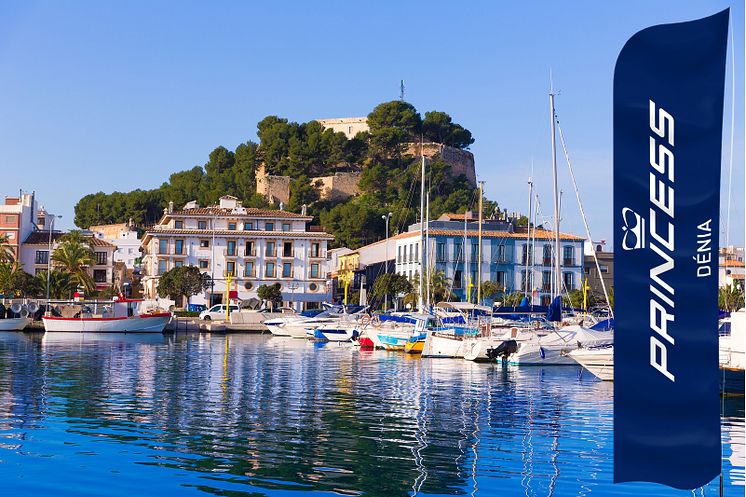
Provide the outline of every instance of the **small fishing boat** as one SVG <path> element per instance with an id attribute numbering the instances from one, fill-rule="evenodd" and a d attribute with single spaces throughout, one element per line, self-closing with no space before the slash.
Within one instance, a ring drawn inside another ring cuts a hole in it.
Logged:
<path id="1" fill-rule="evenodd" d="M 567 355 L 595 376 L 604 381 L 613 381 L 614 376 L 613 349 L 612 345 L 607 346 L 586 348 L 580 348 L 569 352 Z"/>
<path id="2" fill-rule="evenodd" d="M 39 309 L 35 301 L 22 303 L 16 302 L 9 305 L 7 308 L 5 304 L 0 304 L 0 331 L 21 331 L 33 322 L 33 314 Z"/>
<path id="3" fill-rule="evenodd" d="M 422 354 L 427 333 L 424 332 L 417 335 L 410 337 L 404 347 L 404 351 L 408 354 Z"/>
<path id="4" fill-rule="evenodd" d="M 112 333 L 141 332 L 148 333 L 161 333 L 170 321 L 172 316 L 170 312 L 145 306 L 143 300 L 125 299 L 115 299 L 111 301 L 60 301 L 51 303 L 52 315 L 42 317 L 46 332 L 89 332 Z"/>

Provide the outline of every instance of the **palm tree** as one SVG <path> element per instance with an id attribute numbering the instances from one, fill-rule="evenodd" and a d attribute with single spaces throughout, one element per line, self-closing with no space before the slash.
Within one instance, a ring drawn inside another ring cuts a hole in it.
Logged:
<path id="1" fill-rule="evenodd" d="M 0 235 L 0 262 L 13 262 L 15 259 L 15 253 L 9 242 L 7 235 Z"/>
<path id="2" fill-rule="evenodd" d="M 434 304 L 443 301 L 447 301 L 453 299 L 454 295 L 451 291 L 451 282 L 445 275 L 444 271 L 433 268 L 430 271 L 430 302 Z M 419 287 L 419 277 L 415 275 L 413 287 L 411 292 L 404 297 L 404 304 L 412 304 L 413 308 L 418 303 Z"/>
<path id="3" fill-rule="evenodd" d="M 63 240 L 63 241 L 54 251 L 52 255 L 52 261 L 62 268 L 62 271 L 69 274 L 73 284 L 84 287 L 87 293 L 93 292 L 95 288 L 94 282 L 88 273 L 87 268 L 95 263 L 95 259 L 93 251 L 87 243 L 83 243 L 74 238 Z"/>
<path id="4" fill-rule="evenodd" d="M 744 293 L 743 289 L 735 285 L 726 284 L 725 286 L 719 288 L 718 295 L 718 303 L 720 309 L 729 312 L 734 312 L 744 306 Z"/>
<path id="5" fill-rule="evenodd" d="M 15 295 L 15 281 L 18 275 L 19 267 L 13 262 L 9 262 L 5 261 L 0 263 L 0 293 L 11 298 Z"/>
<path id="6" fill-rule="evenodd" d="M 50 298 L 59 299 L 70 298 L 75 289 L 76 286 L 73 282 L 70 273 L 54 270 L 52 270 L 49 278 Z M 47 284 L 47 272 L 45 270 L 39 272 L 36 277 L 40 287 L 45 289 Z"/>

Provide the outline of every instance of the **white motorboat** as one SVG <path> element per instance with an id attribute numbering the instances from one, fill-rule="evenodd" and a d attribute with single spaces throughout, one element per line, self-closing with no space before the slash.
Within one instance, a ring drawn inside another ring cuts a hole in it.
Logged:
<path id="1" fill-rule="evenodd" d="M 58 315 L 42 316 L 46 332 L 89 332 L 112 333 L 141 332 L 146 333 L 161 333 L 172 318 L 171 313 L 155 308 L 144 308 L 142 300 L 122 299 L 109 301 L 57 302 L 51 304 Z"/>
<path id="2" fill-rule="evenodd" d="M 308 338 L 318 341 L 339 342 L 349 342 L 358 338 L 360 334 L 360 331 L 358 326 L 344 324 L 329 324 L 326 325 L 307 330 Z"/>
<path id="3" fill-rule="evenodd" d="M 726 395 L 733 394 L 744 395 L 744 373 L 746 365 L 745 349 L 746 345 L 746 309 L 742 309 L 731 313 L 730 317 L 721 321 L 719 332 L 719 360 L 721 380 L 721 392 Z"/>
<path id="4" fill-rule="evenodd" d="M 480 329 L 481 333 L 477 335 L 467 335 L 464 339 L 463 351 L 464 353 L 464 359 L 476 362 L 494 362 L 496 358 L 501 352 L 501 347 L 506 341 L 511 340 L 518 341 L 531 339 L 534 335 L 535 331 L 528 327 L 531 323 L 513 323 L 512 325 L 507 322 L 503 322 L 500 326 L 493 326 L 488 330 Z"/>
<path id="5" fill-rule="evenodd" d="M 533 336 L 525 340 L 515 340 L 513 350 L 506 352 L 505 357 L 508 363 L 522 365 L 577 365 L 576 361 L 568 355 L 572 351 L 579 348 L 591 348 L 609 345 L 613 345 L 613 332 L 601 332 L 582 327 L 578 325 L 572 325 L 548 333 L 542 336 L 539 332 L 533 332 Z"/>
<path id="6" fill-rule="evenodd" d="M 609 346 L 590 348 L 580 348 L 569 352 L 567 355 L 595 376 L 604 381 L 613 381 L 614 373 L 613 350 L 613 346 Z"/>

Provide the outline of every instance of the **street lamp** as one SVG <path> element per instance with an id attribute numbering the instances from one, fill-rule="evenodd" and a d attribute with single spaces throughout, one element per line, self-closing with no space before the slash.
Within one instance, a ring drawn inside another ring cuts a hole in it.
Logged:
<path id="1" fill-rule="evenodd" d="M 389 221 L 393 214 L 394 213 L 390 212 L 386 215 L 382 215 L 382 219 L 384 219 L 385 223 L 385 252 L 384 271 L 384 275 L 388 274 L 387 273 L 388 265 L 388 249 L 389 227 Z M 388 310 L 388 304 L 387 295 L 388 289 L 387 287 L 384 293 L 384 311 Z"/>
<path id="2" fill-rule="evenodd" d="M 46 301 L 47 313 L 49 310 L 50 288 L 51 259 L 52 247 L 52 236 L 54 225 L 55 218 L 61 218 L 61 215 L 52 215 L 49 230 L 48 244 L 47 263 L 46 288 Z"/>

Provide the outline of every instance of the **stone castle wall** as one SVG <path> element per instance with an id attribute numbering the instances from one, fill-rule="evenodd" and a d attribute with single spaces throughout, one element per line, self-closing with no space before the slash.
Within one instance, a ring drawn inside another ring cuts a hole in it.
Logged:
<path id="1" fill-rule="evenodd" d="M 256 169 L 256 191 L 268 199 L 270 203 L 277 203 L 282 202 L 288 204 L 290 197 L 290 176 L 267 175 L 265 166 L 262 164 Z"/>
<path id="2" fill-rule="evenodd" d="M 414 143 L 408 146 L 405 155 L 414 156 L 424 155 L 427 160 L 431 160 L 439 154 L 445 163 L 450 164 L 452 177 L 456 177 L 463 174 L 472 185 L 476 187 L 476 178 L 474 157 L 471 152 L 454 147 L 448 146 L 438 143 L 426 143 L 422 144 Z"/>
<path id="3" fill-rule="evenodd" d="M 320 183 L 320 200 L 341 201 L 360 193 L 360 189 L 358 185 L 361 176 L 361 172 L 340 172 L 330 176 L 317 177 L 310 180 L 312 184 Z"/>

